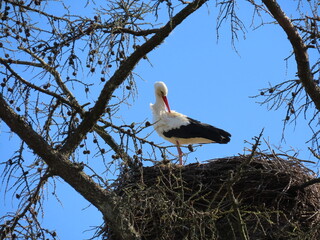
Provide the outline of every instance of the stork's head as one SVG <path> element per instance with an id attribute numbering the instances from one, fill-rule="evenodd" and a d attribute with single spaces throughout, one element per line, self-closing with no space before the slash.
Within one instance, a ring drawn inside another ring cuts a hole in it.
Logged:
<path id="1" fill-rule="evenodd" d="M 164 82 L 156 82 L 154 85 L 156 98 L 160 98 L 165 104 L 167 108 L 168 112 L 170 112 L 170 109 L 167 98 L 168 91 L 167 87 Z"/>

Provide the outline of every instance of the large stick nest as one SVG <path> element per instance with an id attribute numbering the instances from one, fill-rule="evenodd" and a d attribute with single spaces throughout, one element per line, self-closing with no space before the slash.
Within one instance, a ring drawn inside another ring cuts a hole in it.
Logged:
<path id="1" fill-rule="evenodd" d="M 314 178 L 313 172 L 302 165 L 300 161 L 291 159 L 284 159 L 276 155 L 268 155 L 260 153 L 217 159 L 204 164 L 192 164 L 181 167 L 174 165 L 159 165 L 151 167 L 144 167 L 119 183 L 116 191 L 124 198 L 119 205 L 122 212 L 131 220 L 143 239 L 274 239 L 320 239 L 320 189 L 317 183 L 304 188 L 302 184 Z M 112 240 L 112 229 L 109 229 L 107 234 Z"/>

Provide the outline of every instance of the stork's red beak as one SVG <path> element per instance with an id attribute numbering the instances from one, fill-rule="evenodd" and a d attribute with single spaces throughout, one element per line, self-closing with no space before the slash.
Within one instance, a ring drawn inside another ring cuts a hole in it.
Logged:
<path id="1" fill-rule="evenodd" d="M 171 113 L 168 101 L 166 96 L 164 96 L 162 97 L 165 104 L 169 113 L 170 111 Z"/>

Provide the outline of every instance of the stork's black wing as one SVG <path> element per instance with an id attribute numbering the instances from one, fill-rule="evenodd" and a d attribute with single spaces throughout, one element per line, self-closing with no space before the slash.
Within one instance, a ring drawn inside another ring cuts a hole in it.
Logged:
<path id="1" fill-rule="evenodd" d="M 189 124 L 181 126 L 178 128 L 174 129 L 164 132 L 163 133 L 164 136 L 169 138 L 173 137 L 180 138 L 186 138 L 184 139 L 193 138 L 204 138 L 209 139 L 217 143 L 223 143 L 221 144 L 228 143 L 230 140 L 231 134 L 223 130 L 210 125 L 205 123 L 201 123 L 201 122 L 188 117 L 189 123 Z"/>

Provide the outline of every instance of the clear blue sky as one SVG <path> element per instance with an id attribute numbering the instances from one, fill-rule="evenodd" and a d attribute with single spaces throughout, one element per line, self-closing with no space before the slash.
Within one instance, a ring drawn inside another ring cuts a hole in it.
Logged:
<path id="1" fill-rule="evenodd" d="M 124 106 L 121 111 L 122 118 L 126 123 L 139 122 L 146 120 L 153 121 L 149 105 L 155 101 L 153 86 L 155 81 L 163 81 L 167 84 L 169 91 L 168 99 L 172 109 L 204 122 L 226 130 L 232 134 L 231 142 L 225 145 L 213 144 L 204 145 L 187 157 L 187 163 L 200 162 L 215 158 L 243 154 L 246 147 L 251 147 L 244 141 L 251 141 L 252 137 L 257 136 L 264 127 L 263 138 L 273 147 L 279 147 L 283 150 L 295 149 L 300 152 L 300 159 L 314 160 L 307 148 L 307 142 L 311 135 L 311 131 L 307 126 L 307 121 L 300 117 L 296 125 L 292 124 L 287 126 L 285 133 L 285 139 L 282 139 L 283 120 L 285 116 L 283 109 L 276 111 L 268 111 L 266 106 L 261 106 L 255 102 L 264 98 L 253 99 L 249 97 L 259 94 L 259 89 L 278 83 L 285 80 L 295 78 L 296 68 L 295 62 L 291 59 L 287 62 L 283 60 L 291 54 L 291 47 L 284 33 L 279 26 L 272 24 L 266 25 L 253 31 L 250 27 L 252 12 L 247 3 L 240 3 L 239 8 L 240 17 L 244 17 L 247 28 L 245 40 L 239 35 L 239 41 L 235 42 L 237 52 L 232 48 L 229 23 L 224 24 L 220 32 L 220 37 L 217 43 L 216 24 L 217 10 L 214 6 L 215 2 L 210 2 L 208 6 L 204 6 L 178 27 L 174 31 L 161 46 L 148 55 L 150 61 L 152 65 L 145 60 L 141 61 L 134 71 L 143 78 L 136 78 L 138 94 L 130 106 Z M 45 202 L 44 223 L 49 229 L 55 229 L 62 240 L 67 239 L 86 239 L 91 237 L 93 232 L 89 231 L 92 227 L 101 225 L 103 221 L 100 213 L 71 188 L 60 179 L 56 179 L 56 190 L 59 200 L 55 199 L 51 194 L 53 187 L 49 187 Z M 15 142 L 12 136 L 12 142 L 8 142 L 8 135 L 4 133 L 9 129 L 1 122 L 0 151 L 3 158 L 8 158 L 13 154 L 9 150 Z M 5 201 L 5 210 L 15 208 L 13 199 L 8 195 L 5 199 L 1 196 L 0 202 Z M 281 5 L 287 4 L 284 8 L 291 11 L 296 9 L 296 2 L 279 1 Z M 148 140 L 169 145 L 154 132 Z M 266 144 L 262 144 L 261 149 L 267 149 Z M 82 8 L 79 3 L 78 8 L 81 13 Z M 0 189 L 2 195 L 4 189 Z M 2 216 L 3 207 L 0 211 Z"/>

